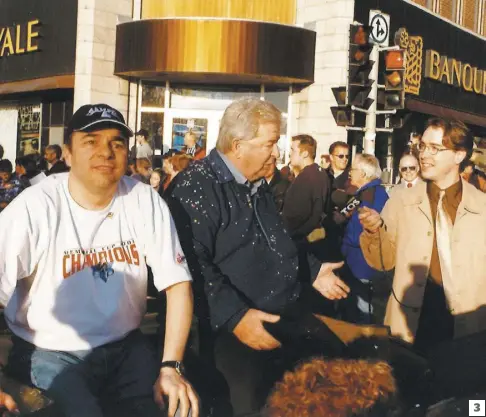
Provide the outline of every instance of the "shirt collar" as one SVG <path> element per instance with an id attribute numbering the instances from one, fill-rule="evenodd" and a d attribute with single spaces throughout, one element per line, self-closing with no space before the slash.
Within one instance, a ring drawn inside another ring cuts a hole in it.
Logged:
<path id="1" fill-rule="evenodd" d="M 248 184 L 248 180 L 234 165 L 229 158 L 218 150 L 217 151 L 217 152 L 220 157 L 225 165 L 232 175 L 235 181 L 240 184 Z"/>
<path id="2" fill-rule="evenodd" d="M 462 194 L 462 181 L 460 180 L 454 184 L 445 189 L 445 198 L 450 201 L 454 201 L 458 200 L 460 201 Z M 429 181 L 427 185 L 427 192 L 431 199 L 438 201 L 441 190 L 436 184 L 431 181 Z"/>
<path id="3" fill-rule="evenodd" d="M 245 185 L 249 188 L 252 195 L 255 194 L 258 189 L 264 181 L 264 179 L 256 180 L 258 181 L 251 182 L 240 172 L 227 156 L 222 153 L 218 150 L 214 150 L 217 154 L 213 156 L 214 165 L 218 165 L 217 160 L 214 156 L 219 156 L 221 163 L 219 164 L 220 168 L 222 163 L 226 169 L 220 169 L 218 173 L 218 177 L 224 180 L 220 182 L 228 182 L 234 179 L 238 184 Z"/>

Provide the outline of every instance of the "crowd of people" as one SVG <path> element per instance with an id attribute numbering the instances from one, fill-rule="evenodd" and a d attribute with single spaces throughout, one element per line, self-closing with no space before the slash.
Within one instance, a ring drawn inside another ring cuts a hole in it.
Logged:
<path id="1" fill-rule="evenodd" d="M 464 123 L 431 118 L 421 138 L 399 161 L 400 182 L 388 193 L 382 182 L 380 163 L 374 155 L 358 154 L 351 159 L 350 145 L 337 141 L 317 160 L 317 141 L 306 133 L 292 137 L 289 165 L 278 169 L 281 112 L 271 103 L 247 97 L 230 104 L 222 117 L 216 147 L 206 156 L 192 132 L 186 133 L 182 151 L 172 150 L 162 157 L 162 168 L 156 168 L 147 130 L 135 132 L 136 145 L 129 150 L 128 139 L 134 134 L 118 111 L 106 105 L 86 105 L 77 110 L 70 122 L 63 155 L 58 147 L 49 146 L 43 154 L 48 170 L 19 158 L 18 171 L 6 160 L 0 161 L 0 195 L 5 200 L 0 220 L 0 298 L 14 342 L 6 371 L 18 380 L 46 391 L 66 416 L 156 416 L 165 405 L 167 415 L 224 417 L 258 415 L 265 417 L 370 416 L 406 416 L 409 408 L 426 410 L 430 399 L 417 384 L 404 384 L 399 368 L 408 368 L 407 358 L 430 360 L 438 345 L 486 331 L 484 277 L 486 198 L 482 192 L 483 177 L 469 161 L 473 150 L 473 137 Z M 390 363 L 373 340 L 358 348 L 349 346 L 327 325 L 326 317 L 368 328 L 385 324 L 407 353 L 400 364 Z M 149 272 L 165 307 L 160 318 L 165 335 L 159 339 L 162 363 L 138 330 L 145 311 Z M 195 357 L 185 371 L 183 361 L 190 332 L 197 342 Z M 10 410 L 17 409 L 13 398 L 0 391 L 0 403 Z M 410 404 L 403 404 L 402 394 L 409 389 L 418 391 Z"/>

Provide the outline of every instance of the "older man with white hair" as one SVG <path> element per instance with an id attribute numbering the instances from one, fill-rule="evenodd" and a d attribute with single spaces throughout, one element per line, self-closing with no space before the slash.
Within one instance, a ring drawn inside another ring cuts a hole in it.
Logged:
<path id="1" fill-rule="evenodd" d="M 360 245 L 360 236 L 363 230 L 358 217 L 359 208 L 354 210 L 346 227 L 341 250 L 346 262 L 346 267 L 348 282 L 352 289 L 356 289 L 344 303 L 346 307 L 344 311 L 348 320 L 363 323 L 371 323 L 373 320 L 371 300 L 372 282 L 380 273 L 369 266 L 364 257 Z M 359 207 L 367 206 L 380 213 L 389 197 L 383 186 L 380 177 L 382 172 L 378 161 L 375 156 L 367 154 L 357 154 L 353 161 L 349 176 L 351 184 L 358 188 L 355 198 L 361 202 Z"/>
<path id="2" fill-rule="evenodd" d="M 232 409 L 212 413 L 217 416 L 229 417 L 256 411 L 262 406 L 281 365 L 290 359 L 284 340 L 277 340 L 269 331 L 277 327 L 281 317 L 285 320 L 293 310 L 300 317 L 310 316 L 313 297 L 335 299 L 346 298 L 349 288 L 332 272 L 343 264 L 320 263 L 315 259 L 310 261 L 310 272 L 305 276 L 299 265 L 297 248 L 285 229 L 267 183 L 262 179 L 278 157 L 277 143 L 280 135 L 281 113 L 272 103 L 252 98 L 244 98 L 231 103 L 222 117 L 216 148 L 204 159 L 195 162 L 184 172 L 177 176 L 169 202 L 194 279 L 196 288 L 196 309 L 201 327 L 207 325 L 209 330 L 200 338 L 202 351 L 204 345 L 213 350 L 215 365 L 223 375 L 228 385 L 218 388 L 206 373 L 203 387 L 214 391 L 205 397 L 224 396 L 229 386 Z M 303 355 L 305 346 L 299 346 L 298 354 Z"/>

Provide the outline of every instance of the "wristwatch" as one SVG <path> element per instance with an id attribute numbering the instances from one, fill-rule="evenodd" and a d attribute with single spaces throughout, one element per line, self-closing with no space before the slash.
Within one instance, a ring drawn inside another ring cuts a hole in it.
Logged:
<path id="1" fill-rule="evenodd" d="M 161 363 L 160 367 L 162 368 L 167 367 L 174 368 L 179 375 L 183 375 L 185 371 L 185 369 L 183 363 L 180 361 L 165 361 Z"/>

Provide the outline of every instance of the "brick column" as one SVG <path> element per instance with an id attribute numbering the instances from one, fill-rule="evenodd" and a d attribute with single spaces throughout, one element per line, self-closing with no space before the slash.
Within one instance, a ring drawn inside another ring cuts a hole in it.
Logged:
<path id="1" fill-rule="evenodd" d="M 118 109 L 127 117 L 128 107 L 128 82 L 113 75 L 114 69 L 116 34 L 116 24 L 132 19 L 132 0 L 78 0 L 78 8 L 77 43 L 76 56 L 74 104 L 75 110 L 85 103 L 106 103 Z"/>
<path id="2" fill-rule="evenodd" d="M 349 25 L 353 22 L 354 10 L 354 0 L 297 0 L 297 24 L 304 26 L 317 32 L 315 63 L 315 83 L 294 95 L 293 100 L 294 105 L 293 109 L 294 119 L 292 134 L 303 133 L 311 134 L 318 141 L 318 155 L 327 153 L 331 143 L 338 140 L 347 141 L 347 132 L 344 128 L 336 126 L 330 107 L 336 105 L 331 89 L 336 86 L 345 85 L 347 80 L 347 70 L 349 38 Z"/>

